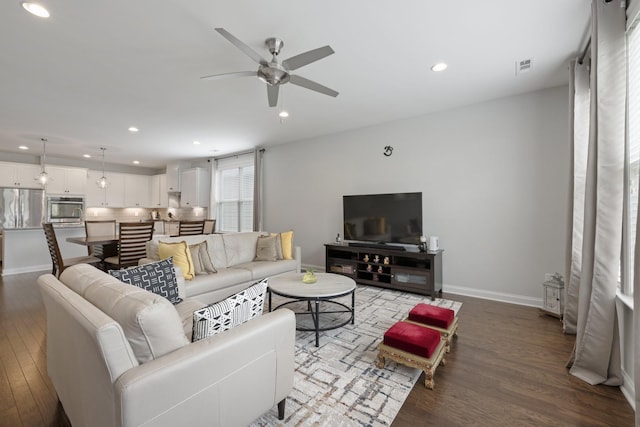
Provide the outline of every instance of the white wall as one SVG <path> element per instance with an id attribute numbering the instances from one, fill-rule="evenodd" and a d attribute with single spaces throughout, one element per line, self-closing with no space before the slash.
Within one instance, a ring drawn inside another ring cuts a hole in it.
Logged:
<path id="1" fill-rule="evenodd" d="M 324 267 L 324 243 L 333 242 L 338 232 L 342 233 L 342 195 L 351 194 L 422 191 L 424 235 L 437 235 L 444 250 L 443 263 L 444 292 L 464 294 L 537 306 L 541 304 L 542 284 L 545 273 L 564 272 L 569 170 L 568 115 L 568 88 L 561 87 L 493 101 L 458 109 L 334 135 L 270 147 L 265 153 L 264 180 L 265 185 L 264 230 L 281 231 L 293 228 L 295 244 L 302 246 L 302 261 L 304 265 Z M 383 154 L 386 145 L 394 146 L 393 155 L 387 158 Z"/>

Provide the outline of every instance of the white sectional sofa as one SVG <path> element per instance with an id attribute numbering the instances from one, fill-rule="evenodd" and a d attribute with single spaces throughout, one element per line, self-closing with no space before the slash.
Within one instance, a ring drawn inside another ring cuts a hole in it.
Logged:
<path id="1" fill-rule="evenodd" d="M 158 245 L 160 241 L 170 243 L 185 241 L 189 246 L 206 241 L 210 259 L 218 273 L 203 275 L 196 275 L 193 279 L 185 281 L 186 295 L 197 299 L 208 304 L 219 301 L 244 289 L 258 280 L 286 273 L 301 273 L 301 247 L 293 247 L 293 259 L 281 259 L 274 261 L 255 261 L 258 236 L 269 234 L 261 232 L 243 232 L 239 233 L 217 234 L 173 237 L 163 236 L 155 236 L 151 241 L 147 242 L 146 258 L 139 260 L 141 264 L 159 260 Z M 185 279 L 178 273 L 178 281 Z"/>
<path id="2" fill-rule="evenodd" d="M 166 298 L 125 283 L 89 265 L 81 264 L 65 269 L 59 279 L 49 273 L 38 278 L 47 316 L 47 370 L 63 407 L 73 427 L 152 426 L 242 426 L 247 425 L 277 404 L 279 416 L 284 417 L 285 397 L 292 391 L 294 367 L 295 318 L 290 310 L 282 309 L 259 316 L 227 331 L 191 343 L 192 312 L 205 303 L 189 297 L 174 305 Z"/>

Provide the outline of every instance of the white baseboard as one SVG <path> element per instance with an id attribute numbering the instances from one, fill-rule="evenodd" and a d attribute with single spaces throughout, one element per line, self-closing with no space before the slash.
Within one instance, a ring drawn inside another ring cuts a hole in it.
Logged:
<path id="1" fill-rule="evenodd" d="M 626 371 L 622 370 L 623 381 L 623 385 L 620 386 L 620 389 L 630 405 L 635 411 L 636 407 L 635 402 L 635 387 L 633 379 L 629 377 Z"/>
<path id="2" fill-rule="evenodd" d="M 25 267 L 11 268 L 7 269 L 3 269 L 2 276 L 6 276 L 25 273 L 37 272 L 50 273 L 51 271 L 51 264 L 44 264 L 42 265 L 31 266 Z"/>
<path id="3" fill-rule="evenodd" d="M 454 294 L 473 297 L 502 302 L 510 303 L 519 305 L 535 307 L 539 308 L 542 307 L 542 298 L 538 298 L 512 294 L 489 291 L 473 288 L 469 288 L 452 285 L 443 284 L 443 292 L 447 294 Z"/>

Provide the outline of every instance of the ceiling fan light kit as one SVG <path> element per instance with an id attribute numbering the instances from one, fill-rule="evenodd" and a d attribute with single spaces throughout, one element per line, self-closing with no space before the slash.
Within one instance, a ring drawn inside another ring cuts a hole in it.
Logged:
<path id="1" fill-rule="evenodd" d="M 284 46 L 283 39 L 275 37 L 266 39 L 265 44 L 272 56 L 272 60 L 268 61 L 243 42 L 238 39 L 223 28 L 216 28 L 215 30 L 259 65 L 257 72 L 245 71 L 204 76 L 200 79 L 219 79 L 236 77 L 255 76 L 267 84 L 267 94 L 269 106 L 276 107 L 278 99 L 280 85 L 289 83 L 333 97 L 337 96 L 339 92 L 300 76 L 291 74 L 292 71 L 335 53 L 329 45 L 299 54 L 280 62 L 277 57 Z"/>

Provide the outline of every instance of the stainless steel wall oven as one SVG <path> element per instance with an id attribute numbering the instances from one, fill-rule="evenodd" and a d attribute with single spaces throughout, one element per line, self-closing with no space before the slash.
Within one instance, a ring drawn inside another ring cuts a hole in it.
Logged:
<path id="1" fill-rule="evenodd" d="M 85 202 L 83 197 L 69 197 L 49 196 L 47 199 L 47 222 L 65 224 L 82 224 L 84 217 Z"/>

